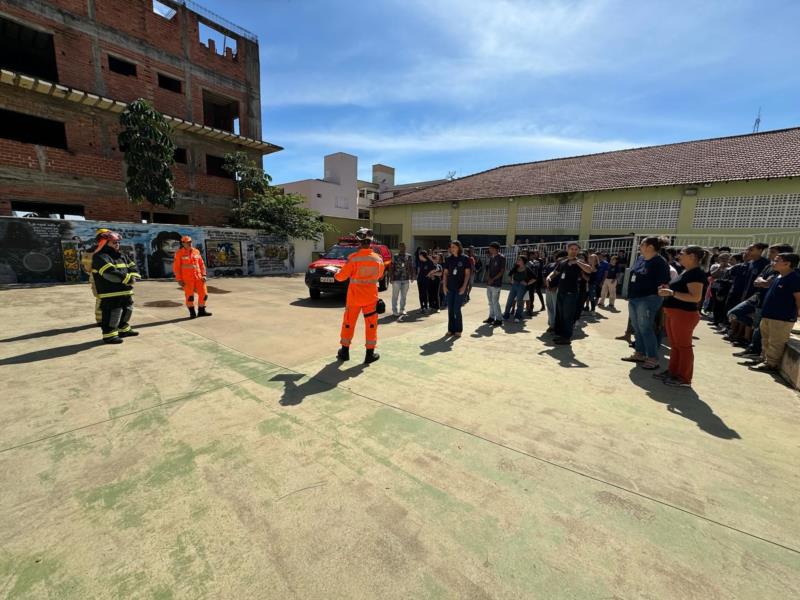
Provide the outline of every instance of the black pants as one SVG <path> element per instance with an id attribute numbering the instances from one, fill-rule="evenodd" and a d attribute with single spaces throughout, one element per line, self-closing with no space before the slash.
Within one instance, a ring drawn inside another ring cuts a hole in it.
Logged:
<path id="1" fill-rule="evenodd" d="M 727 298 L 723 298 L 721 299 L 716 296 L 712 296 L 712 303 L 713 323 L 718 325 L 727 323 Z"/>
<path id="2" fill-rule="evenodd" d="M 538 295 L 538 297 L 543 311 L 545 308 L 545 304 L 541 286 L 536 284 L 534 284 L 527 287 L 527 291 L 530 302 L 530 308 L 532 312 L 534 305 L 534 294 Z"/>
<path id="3" fill-rule="evenodd" d="M 133 308 L 133 300 L 132 296 L 117 297 L 101 299 L 102 325 L 102 337 L 105 339 L 116 337 L 121 333 L 125 333 L 131 330 L 129 322 L 132 316 Z"/>
<path id="4" fill-rule="evenodd" d="M 428 280 L 428 296 L 429 308 L 437 310 L 441 307 L 440 298 L 441 278 L 432 278 Z"/>
<path id="5" fill-rule="evenodd" d="M 432 306 L 430 295 L 430 279 L 426 277 L 417 280 L 417 285 L 419 297 L 420 305 L 421 309 L 426 309 Z"/>
<path id="6" fill-rule="evenodd" d="M 579 302 L 579 293 L 573 292 L 563 292 L 559 290 L 556 299 L 556 308 L 555 333 L 560 337 L 567 339 L 571 339 L 573 332 L 575 322 L 582 306 Z"/>

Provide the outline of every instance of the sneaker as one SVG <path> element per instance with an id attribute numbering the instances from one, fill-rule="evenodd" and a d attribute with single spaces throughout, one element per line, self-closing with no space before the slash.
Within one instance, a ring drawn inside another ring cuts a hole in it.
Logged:
<path id="1" fill-rule="evenodd" d="M 741 351 L 735 352 L 732 355 L 736 357 L 746 358 L 753 357 L 760 357 L 760 354 L 758 354 L 750 350 L 745 349 Z"/>
<path id="2" fill-rule="evenodd" d="M 106 338 L 102 341 L 106 344 L 122 344 L 124 340 L 118 337 L 118 336 L 116 337 Z"/>
<path id="3" fill-rule="evenodd" d="M 754 365 L 749 367 L 749 369 L 754 371 L 770 373 L 774 373 L 778 371 L 778 367 L 770 365 L 763 363 L 765 364 Z"/>
<path id="4" fill-rule="evenodd" d="M 667 378 L 662 381 L 666 385 L 673 387 L 691 387 L 691 384 L 683 381 L 679 379 L 672 377 Z"/>
<path id="5" fill-rule="evenodd" d="M 501 326 L 503 323 L 503 321 L 501 320 L 494 320 L 492 323 L 493 326 Z"/>
<path id="6" fill-rule="evenodd" d="M 635 353 L 633 355 L 626 357 L 621 358 L 621 360 L 627 362 L 644 363 L 647 357 L 641 354 Z"/>
<path id="7" fill-rule="evenodd" d="M 660 380 L 665 380 L 671 377 L 669 370 L 670 369 L 666 369 L 658 373 L 654 374 L 653 373 L 653 377 Z"/>
<path id="8" fill-rule="evenodd" d="M 494 319 L 490 317 L 483 321 L 484 324 L 492 324 L 496 321 Z"/>
<path id="9" fill-rule="evenodd" d="M 133 337 L 140 336 L 139 332 L 134 330 L 129 330 L 131 331 L 124 332 L 120 332 L 119 335 L 120 338 Z"/>

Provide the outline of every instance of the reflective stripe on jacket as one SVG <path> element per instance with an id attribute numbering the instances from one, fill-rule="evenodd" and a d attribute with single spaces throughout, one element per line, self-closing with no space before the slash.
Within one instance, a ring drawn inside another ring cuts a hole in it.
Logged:
<path id="1" fill-rule="evenodd" d="M 191 278 L 201 278 L 206 276 L 206 269 L 204 261 L 200 252 L 196 247 L 189 250 L 181 248 L 175 253 L 173 264 L 173 271 L 177 281 L 181 281 Z"/>
<path id="2" fill-rule="evenodd" d="M 346 264 L 335 276 L 336 280 L 342 282 L 350 279 L 347 296 L 347 304 L 351 306 L 367 306 L 376 302 L 378 298 L 378 285 L 384 273 L 385 268 L 383 259 L 369 248 L 363 248 L 350 255 Z"/>

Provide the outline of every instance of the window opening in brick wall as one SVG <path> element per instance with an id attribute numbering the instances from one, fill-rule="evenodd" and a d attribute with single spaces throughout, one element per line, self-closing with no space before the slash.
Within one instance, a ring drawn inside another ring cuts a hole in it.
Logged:
<path id="1" fill-rule="evenodd" d="M 677 226 L 680 208 L 680 200 L 648 200 L 644 201 L 622 202 L 611 202 L 595 204 L 593 208 L 592 219 L 592 229 L 599 230 L 628 230 L 632 231 L 645 229 L 652 230 L 674 230 Z"/>
<path id="2" fill-rule="evenodd" d="M 161 73 L 158 73 L 158 85 L 160 88 L 168 90 L 177 93 L 182 93 L 182 81 L 178 79 L 165 75 Z"/>
<path id="3" fill-rule="evenodd" d="M 26 75 L 47 80 L 53 82 L 58 82 L 57 67 L 53 36 L 25 26 L 16 22 L 0 17 L 0 68 L 19 72 Z"/>
<path id="4" fill-rule="evenodd" d="M 189 216 L 184 214 L 161 213 L 157 212 L 152 212 L 152 223 L 165 224 L 180 224 L 189 225 Z"/>
<path id="5" fill-rule="evenodd" d="M 222 31 L 203 22 L 199 22 L 199 39 L 201 43 L 219 55 L 229 55 L 232 57 L 236 57 L 238 53 L 238 42 L 236 38 Z M 226 51 L 230 48 L 230 52 Z"/>
<path id="6" fill-rule="evenodd" d="M 0 109 L 0 137 L 20 142 L 40 145 L 63 149 L 67 149 L 67 144 L 65 126 L 63 122 L 43 118 L 8 110 Z"/>
<path id="7" fill-rule="evenodd" d="M 137 77 L 137 68 L 136 64 L 108 54 L 108 63 L 110 71 L 126 76 Z"/>
<path id="8" fill-rule="evenodd" d="M 12 201 L 11 206 L 12 216 L 18 217 L 37 218 L 46 218 L 70 220 L 85 220 L 84 210 L 84 206 L 80 205 L 74 205 L 53 203 L 37 202 Z"/>
<path id="9" fill-rule="evenodd" d="M 521 232 L 527 231 L 570 230 L 580 228 L 582 209 L 582 203 L 569 203 L 567 204 L 545 204 L 522 206 L 518 208 L 516 231 Z"/>
<path id="10" fill-rule="evenodd" d="M 223 169 L 224 158 L 218 156 L 206 155 L 206 173 L 211 176 L 222 177 L 222 178 L 233 179 L 233 175 Z"/>
<path id="11" fill-rule="evenodd" d="M 142 211 L 141 214 L 141 223 L 151 223 L 152 221 L 152 216 L 150 212 L 146 211 Z"/>
<path id="12" fill-rule="evenodd" d="M 187 164 L 188 158 L 187 149 L 185 148 L 176 147 L 174 153 L 174 159 L 176 163 Z"/>
<path id="13" fill-rule="evenodd" d="M 736 229 L 759 228 L 800 228 L 800 194 L 774 194 L 770 195 L 706 198 L 698 199 L 693 219 L 693 228 L 698 229 Z"/>
<path id="14" fill-rule="evenodd" d="M 230 132 L 234 132 L 239 116 L 239 102 L 204 90 L 203 93 L 203 109 L 204 125 Z"/>
<path id="15" fill-rule="evenodd" d="M 153 12 L 166 19 L 170 20 L 176 15 L 177 11 L 173 8 L 157 0 L 153 0 L 152 4 L 152 8 Z"/>

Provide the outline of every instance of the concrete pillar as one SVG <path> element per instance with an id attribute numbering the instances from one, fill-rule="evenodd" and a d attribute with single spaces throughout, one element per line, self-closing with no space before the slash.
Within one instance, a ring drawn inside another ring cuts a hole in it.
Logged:
<path id="1" fill-rule="evenodd" d="M 454 240 L 458 239 L 459 217 L 459 210 L 460 204 L 456 203 L 451 210 L 451 221 L 450 240 Z"/>
<path id="2" fill-rule="evenodd" d="M 588 192 L 590 193 L 580 193 L 579 200 L 581 203 L 581 217 L 579 235 L 579 239 L 583 240 L 587 240 L 590 238 L 592 226 L 592 217 L 594 201 L 594 193 Z"/>
<path id="3" fill-rule="evenodd" d="M 508 204 L 508 217 L 505 246 L 509 246 L 513 245 L 515 241 L 518 217 L 519 198 L 510 198 Z"/>
<path id="4" fill-rule="evenodd" d="M 684 194 L 681 198 L 678 220 L 675 233 L 678 235 L 686 234 L 690 233 L 693 228 L 693 220 L 697 203 L 697 196 L 687 196 Z"/>

